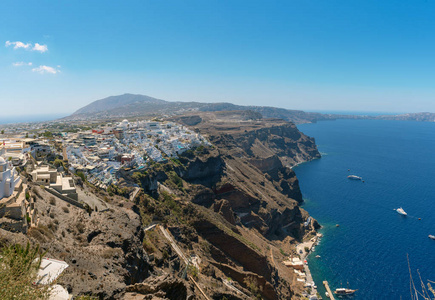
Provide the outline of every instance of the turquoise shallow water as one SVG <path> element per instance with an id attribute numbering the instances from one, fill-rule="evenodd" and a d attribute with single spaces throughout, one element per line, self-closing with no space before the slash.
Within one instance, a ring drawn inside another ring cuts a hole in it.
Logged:
<path id="1" fill-rule="evenodd" d="M 410 299 L 407 253 L 415 276 L 419 270 L 422 278 L 435 281 L 435 241 L 428 238 L 429 234 L 435 234 L 435 123 L 369 120 L 340 120 L 298 125 L 299 129 L 316 140 L 319 150 L 323 155 L 321 159 L 302 164 L 294 169 L 299 179 L 305 202 L 304 207 L 323 227 L 324 238 L 309 259 L 309 266 L 323 297 L 322 281 L 327 279 L 333 289 L 342 285 L 359 290 L 353 299 Z M 349 174 L 361 175 L 365 182 L 346 179 Z M 403 217 L 392 209 L 403 207 L 409 216 Z M 314 257 L 320 255 L 320 260 Z"/>

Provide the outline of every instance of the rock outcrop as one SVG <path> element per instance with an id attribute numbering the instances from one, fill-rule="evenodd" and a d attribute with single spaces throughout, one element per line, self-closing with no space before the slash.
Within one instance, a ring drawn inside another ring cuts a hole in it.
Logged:
<path id="1" fill-rule="evenodd" d="M 37 186 L 31 187 L 37 196 L 36 207 L 40 213 L 40 218 L 38 226 L 30 229 L 28 234 L 34 242 L 39 243 L 42 249 L 47 250 L 47 256 L 67 261 L 69 265 L 58 281 L 62 285 L 75 295 L 82 294 L 94 295 L 104 299 L 116 299 L 121 298 L 127 285 L 142 281 L 149 276 L 149 259 L 142 246 L 143 232 L 139 215 L 130 209 L 114 206 L 107 210 L 89 214 L 86 210 L 73 206 L 59 198 L 55 197 Z"/>

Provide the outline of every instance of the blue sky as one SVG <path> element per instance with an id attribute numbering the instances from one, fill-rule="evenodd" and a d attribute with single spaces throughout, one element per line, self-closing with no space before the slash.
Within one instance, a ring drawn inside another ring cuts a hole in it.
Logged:
<path id="1" fill-rule="evenodd" d="M 0 3 L 0 103 L 3 108 L 0 116 L 19 114 L 69 114 L 92 101 L 112 95 L 127 93 L 143 94 L 167 100 L 217 102 L 225 101 L 241 104 L 268 105 L 294 109 L 321 110 L 405 112 L 435 111 L 435 1 L 357 1 L 323 1 L 246 1 L 230 0 L 164 1 L 160 0 L 120 1 L 34 1 L 4 0 Z"/>

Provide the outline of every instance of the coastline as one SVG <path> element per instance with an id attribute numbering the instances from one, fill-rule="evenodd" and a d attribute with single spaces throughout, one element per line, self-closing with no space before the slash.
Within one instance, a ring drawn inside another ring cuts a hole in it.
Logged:
<path id="1" fill-rule="evenodd" d="M 314 281 L 308 262 L 308 256 L 313 253 L 315 247 L 319 244 L 321 239 L 324 235 L 321 233 L 315 233 L 317 234 L 308 241 L 297 244 L 296 249 L 297 253 L 299 254 L 301 259 L 304 263 L 304 270 L 306 278 L 305 281 L 305 287 L 307 290 L 306 296 L 310 299 L 323 299 L 322 295 L 318 291 L 318 284 Z M 308 249 L 308 251 L 305 250 Z"/>
<path id="2" fill-rule="evenodd" d="M 316 231 L 316 235 L 307 242 L 303 242 L 297 245 L 296 246 L 296 251 L 300 256 L 300 258 L 303 262 L 303 269 L 305 273 L 304 288 L 306 289 L 306 293 L 302 294 L 309 299 L 317 299 L 321 300 L 323 297 L 318 290 L 319 285 L 314 281 L 308 262 L 308 256 L 313 253 L 315 246 L 319 244 L 323 234 Z M 290 167 L 292 170 L 297 167 L 304 164 L 320 159 L 323 155 L 327 155 L 324 153 L 318 152 L 322 155 L 320 157 L 316 157 L 310 160 L 301 161 Z M 299 275 L 303 275 L 302 274 L 295 272 Z M 304 250 L 308 247 L 308 251 Z"/>

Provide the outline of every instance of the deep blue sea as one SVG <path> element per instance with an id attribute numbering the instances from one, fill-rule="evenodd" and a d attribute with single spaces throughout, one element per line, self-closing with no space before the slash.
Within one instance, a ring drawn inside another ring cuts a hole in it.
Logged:
<path id="1" fill-rule="evenodd" d="M 428 238 L 429 233 L 435 235 L 435 123 L 396 121 L 366 120 L 338 120 L 309 124 L 297 125 L 300 130 L 315 139 L 323 158 L 295 167 L 305 201 L 304 207 L 323 227 L 321 231 L 324 237 L 309 258 L 309 266 L 321 294 L 324 299 L 323 280 L 328 280 L 332 289 L 342 286 L 359 290 L 352 299 L 410 299 L 410 284 L 407 259 L 408 254 L 414 277 L 418 276 L 417 268 L 423 279 L 435 280 L 435 241 Z M 364 182 L 346 179 L 350 173 L 363 177 Z M 392 209 L 402 207 L 408 213 L 407 217 L 402 216 Z M 322 258 L 314 258 L 318 254 Z"/>

